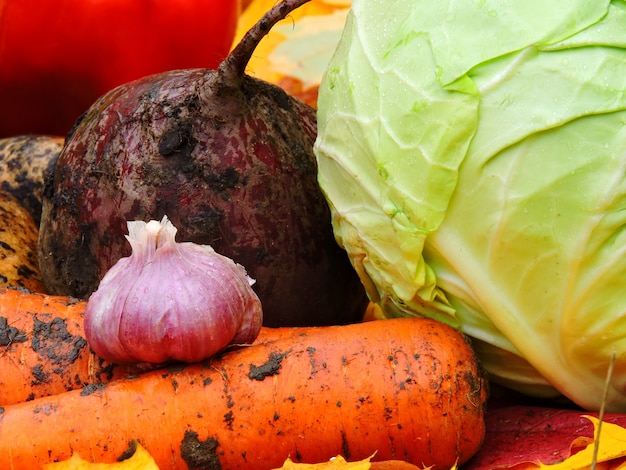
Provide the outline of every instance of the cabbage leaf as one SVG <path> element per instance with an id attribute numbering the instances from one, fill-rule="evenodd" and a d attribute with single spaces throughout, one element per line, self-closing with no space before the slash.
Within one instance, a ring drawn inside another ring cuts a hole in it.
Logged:
<path id="1" fill-rule="evenodd" d="M 608 409 L 626 412 L 626 3 L 621 0 L 524 0 L 354 0 L 340 41 L 322 80 L 318 100 L 318 138 L 315 145 L 321 186 L 331 207 L 336 238 L 347 252 L 372 301 L 379 304 L 387 317 L 426 315 L 454 325 L 472 337 L 482 362 L 494 381 L 539 397 L 562 394 L 588 410 L 599 408 L 611 353 L 616 352 L 615 374 L 610 386 Z"/>

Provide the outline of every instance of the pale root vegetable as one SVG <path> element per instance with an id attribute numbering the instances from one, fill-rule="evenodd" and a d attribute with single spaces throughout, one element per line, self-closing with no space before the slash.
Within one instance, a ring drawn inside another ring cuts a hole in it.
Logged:
<path id="1" fill-rule="evenodd" d="M 38 263 L 37 250 L 38 228 L 30 213 L 23 207 L 15 197 L 6 191 L 0 189 L 0 286 L 14 286 L 23 287 L 30 290 L 42 292 L 45 290 Z"/>
<path id="2" fill-rule="evenodd" d="M 64 143 L 64 138 L 59 136 L 41 135 L 21 135 L 13 137 L 0 138 L 0 165 L 3 169 L 0 173 L 0 187 L 15 197 L 19 202 L 30 214 L 38 228 L 41 217 L 43 191 L 46 175 L 60 153 Z"/>
<path id="3" fill-rule="evenodd" d="M 205 363 L 174 369 L 149 372 L 134 379 L 118 380 L 89 391 L 73 391 L 0 409 L 0 461 L 12 469 L 34 469 L 50 461 L 68 459 L 73 452 L 97 462 L 113 462 L 127 450 L 129 442 L 136 440 L 153 456 L 159 468 L 257 469 L 280 468 L 288 456 L 295 462 L 322 462 L 340 454 L 349 460 L 361 460 L 375 453 L 374 460 L 400 460 L 440 470 L 465 462 L 480 448 L 485 432 L 484 415 L 487 392 L 485 378 L 465 337 L 457 331 L 433 320 L 412 318 L 369 322 L 343 326 L 302 328 L 300 334 L 227 352 Z"/>

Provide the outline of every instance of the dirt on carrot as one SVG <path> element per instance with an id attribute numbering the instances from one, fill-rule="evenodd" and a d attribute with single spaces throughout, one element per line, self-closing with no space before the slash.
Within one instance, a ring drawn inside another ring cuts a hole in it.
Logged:
<path id="1" fill-rule="evenodd" d="M 360 460 L 375 454 L 374 460 L 400 460 L 444 470 L 467 460 L 480 448 L 484 434 L 484 409 L 487 396 L 486 382 L 469 344 L 460 333 L 442 324 L 428 319 L 396 319 L 334 327 L 304 328 L 296 335 L 226 352 L 207 362 L 148 372 L 136 378 L 114 381 L 85 393 L 77 390 L 5 407 L 0 411 L 0 460 L 16 468 L 38 469 L 45 462 L 66 459 L 74 452 L 97 462 L 113 462 L 127 450 L 128 442 L 137 440 L 154 458 L 160 468 L 253 469 L 279 468 L 288 456 L 295 462 L 321 462 L 340 454 L 348 460 Z"/>
<path id="2" fill-rule="evenodd" d="M 133 375 L 145 370 L 145 366 L 120 365 L 109 363 L 98 357 L 91 351 L 84 337 L 82 319 L 85 303 L 72 298 L 33 293 L 24 289 L 0 287 L 0 406 L 31 400 Z"/>

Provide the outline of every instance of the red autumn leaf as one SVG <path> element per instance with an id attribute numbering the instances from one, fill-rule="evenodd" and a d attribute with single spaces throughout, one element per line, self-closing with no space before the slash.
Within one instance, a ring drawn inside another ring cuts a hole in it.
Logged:
<path id="1" fill-rule="evenodd" d="M 546 464 L 558 463 L 570 456 L 575 440 L 583 446 L 589 442 L 583 438 L 593 439 L 594 430 L 593 425 L 584 415 L 597 417 L 598 413 L 590 413 L 575 409 L 563 409 L 518 405 L 498 407 L 488 411 L 486 415 L 487 432 L 482 448 L 472 460 L 463 466 L 463 470 L 511 469 L 522 468 L 529 462 L 542 462 Z M 604 414 L 604 421 L 626 427 L 626 414 Z"/>

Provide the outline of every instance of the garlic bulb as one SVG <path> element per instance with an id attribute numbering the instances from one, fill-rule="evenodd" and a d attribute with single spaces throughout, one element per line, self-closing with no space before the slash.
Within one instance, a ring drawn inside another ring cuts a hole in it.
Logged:
<path id="1" fill-rule="evenodd" d="M 128 222 L 128 240 L 132 248 L 132 255 L 119 260 L 106 274 L 88 301 L 84 317 L 86 339 L 96 354 L 112 362 L 142 362 L 161 363 L 171 360 L 194 362 L 210 357 L 232 343 L 251 343 L 258 335 L 262 322 L 262 310 L 260 301 L 251 286 L 254 281 L 248 277 L 244 268 L 230 259 L 217 253 L 209 246 L 187 242 L 179 243 L 175 241 L 176 229 L 166 216 L 160 222 L 153 220 L 149 222 L 135 221 Z"/>

